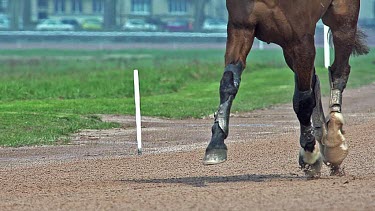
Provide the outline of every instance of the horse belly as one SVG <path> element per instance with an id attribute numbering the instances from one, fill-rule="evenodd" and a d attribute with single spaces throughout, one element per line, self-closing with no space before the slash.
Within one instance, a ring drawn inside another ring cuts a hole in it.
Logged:
<path id="1" fill-rule="evenodd" d="M 271 6 L 266 4 L 265 2 L 261 2 L 255 5 L 254 11 L 257 21 L 255 34 L 257 38 L 265 42 L 278 44 L 282 46 L 299 39 L 307 34 L 314 34 L 315 26 L 316 22 L 320 19 L 320 16 L 324 13 L 327 6 L 316 0 L 311 0 L 305 5 L 293 5 L 293 1 L 283 1 Z"/>
<path id="2" fill-rule="evenodd" d="M 281 45 L 286 42 L 293 37 L 293 32 L 292 28 L 283 13 L 279 11 L 276 8 L 276 12 L 275 10 L 270 11 L 267 15 L 262 14 L 258 19 L 258 20 L 255 33 L 256 37 L 261 40 L 268 43 L 275 43 Z"/>
<path id="3" fill-rule="evenodd" d="M 284 37 L 290 37 L 289 32 L 284 30 L 282 32 L 276 25 L 275 27 L 274 23 L 270 24 L 271 23 L 265 24 L 261 24 L 261 23 L 257 25 L 255 33 L 255 36 L 260 40 L 267 43 L 273 43 L 277 44 L 282 45 L 282 43 L 286 42 L 286 38 Z"/>

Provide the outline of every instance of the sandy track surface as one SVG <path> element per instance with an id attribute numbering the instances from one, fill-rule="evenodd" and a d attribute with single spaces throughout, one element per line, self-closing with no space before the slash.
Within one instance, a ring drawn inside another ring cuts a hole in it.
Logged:
<path id="1" fill-rule="evenodd" d="M 227 162 L 213 166 L 203 166 L 201 161 L 210 136 L 210 130 L 213 120 L 209 118 L 205 119 L 178 120 L 143 118 L 143 138 L 144 148 L 142 157 L 136 154 L 134 118 L 125 116 L 102 116 L 109 121 L 117 121 L 123 124 L 123 128 L 103 131 L 83 131 L 74 136 L 71 145 L 15 148 L 0 148 L 0 210 L 375 210 L 375 144 L 374 140 L 375 118 L 375 83 L 362 88 L 344 91 L 344 115 L 346 119 L 345 132 L 350 144 L 350 153 L 344 163 L 346 177 L 330 177 L 328 168 L 324 166 L 321 179 L 308 180 L 298 167 L 297 158 L 299 147 L 298 140 L 299 130 L 297 121 L 290 104 L 277 106 L 273 108 L 246 113 L 233 114 L 230 124 L 230 134 L 227 140 L 229 150 Z"/>

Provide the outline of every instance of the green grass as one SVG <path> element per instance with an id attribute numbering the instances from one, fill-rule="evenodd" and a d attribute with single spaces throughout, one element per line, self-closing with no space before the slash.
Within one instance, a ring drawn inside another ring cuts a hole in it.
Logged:
<path id="1" fill-rule="evenodd" d="M 67 136 L 81 129 L 102 129 L 120 126 L 118 124 L 101 122 L 96 114 L 134 114 L 133 83 L 133 69 L 139 69 L 140 73 L 141 105 L 143 115 L 152 116 L 160 116 L 172 118 L 197 118 L 211 114 L 216 110 L 219 102 L 218 88 L 223 69 L 223 50 L 144 50 L 98 51 L 40 50 L 6 50 L 0 52 L 2 65 L 0 72 L 0 145 L 5 146 L 17 146 L 60 143 L 68 141 Z M 243 74 L 240 90 L 232 107 L 232 111 L 246 111 L 291 101 L 294 87 L 293 73 L 286 67 L 281 51 L 276 50 L 252 51 L 249 56 L 247 68 Z M 353 88 L 375 81 L 374 67 L 375 57 L 373 52 L 369 55 L 351 59 L 352 71 L 348 87 Z M 327 71 L 322 67 L 322 50 L 319 49 L 316 61 L 317 71 L 322 82 L 323 93 L 328 93 Z"/>
<path id="2" fill-rule="evenodd" d="M 83 128 L 92 129 L 117 127 L 120 125 L 113 123 L 103 123 L 98 117 L 93 115 L 89 115 L 82 117 L 72 114 L 49 113 L 35 112 L 31 113 L 23 112 L 1 112 L 0 116 L 2 123 L 0 126 L 0 130 L 2 133 L 0 136 L 2 145 L 9 146 L 35 145 L 46 144 L 63 143 L 69 141 L 67 138 L 69 134 Z"/>

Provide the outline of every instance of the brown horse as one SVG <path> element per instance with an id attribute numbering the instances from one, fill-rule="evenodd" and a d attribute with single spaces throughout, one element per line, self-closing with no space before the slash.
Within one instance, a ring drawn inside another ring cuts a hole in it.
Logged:
<path id="1" fill-rule="evenodd" d="M 231 105 L 238 91 L 242 73 L 246 64 L 246 59 L 253 43 L 254 37 L 268 43 L 275 43 L 282 47 L 286 63 L 295 75 L 295 90 L 293 98 L 293 107 L 300 124 L 300 144 L 299 163 L 302 169 L 310 176 L 318 176 L 323 162 L 331 167 L 331 175 L 341 175 L 340 165 L 348 154 L 348 147 L 344 137 L 342 128 L 344 121 L 341 113 L 342 95 L 347 83 L 350 71 L 349 58 L 352 52 L 359 55 L 368 53 L 369 49 L 363 43 L 363 33 L 357 30 L 357 26 L 360 4 L 360 0 L 226 0 L 229 15 L 225 59 L 225 69 L 220 84 L 220 105 L 215 115 L 215 120 L 212 129 L 212 138 L 207 148 L 203 163 L 207 165 L 224 162 L 227 158 L 227 148 L 224 142 L 228 135 L 229 129 L 228 125 Z M 320 85 L 318 77 L 315 73 L 314 62 L 316 52 L 314 44 L 314 38 L 316 23 L 321 19 L 332 31 L 335 54 L 334 61 L 328 72 L 330 81 L 331 93 L 329 108 L 329 114 L 326 121 L 323 112 L 320 93 Z M 320 145 L 315 145 L 317 140 Z"/>

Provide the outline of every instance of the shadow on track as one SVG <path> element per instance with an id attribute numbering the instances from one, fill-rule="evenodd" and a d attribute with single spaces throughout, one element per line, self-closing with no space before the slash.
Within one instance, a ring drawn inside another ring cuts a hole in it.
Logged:
<path id="1" fill-rule="evenodd" d="M 214 176 L 192 177 L 173 178 L 159 179 L 138 179 L 130 180 L 124 179 L 119 182 L 139 183 L 147 184 L 156 183 L 183 184 L 190 185 L 194 187 L 205 187 L 209 183 L 228 183 L 233 182 L 231 183 L 238 182 L 259 182 L 282 181 L 305 180 L 309 179 L 305 176 L 301 176 L 293 174 L 284 175 L 274 174 L 265 175 L 253 174 L 245 174 L 247 175 L 224 176 Z"/>

